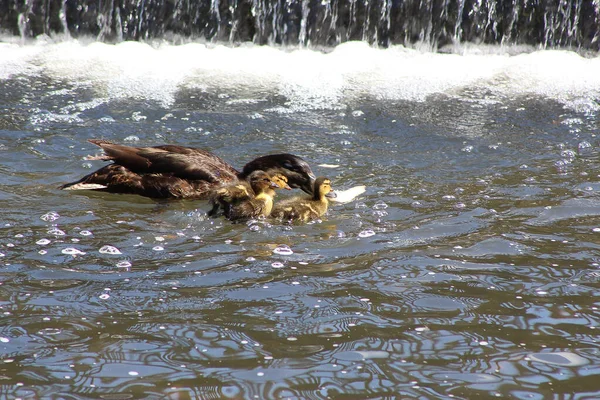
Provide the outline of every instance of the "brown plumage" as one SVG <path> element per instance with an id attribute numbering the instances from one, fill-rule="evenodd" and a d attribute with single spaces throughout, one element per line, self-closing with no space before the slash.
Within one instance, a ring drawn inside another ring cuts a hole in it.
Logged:
<path id="1" fill-rule="evenodd" d="M 245 165 L 241 172 L 237 170 L 216 155 L 201 149 L 172 145 L 166 145 L 151 147 L 135 147 L 115 144 L 105 140 L 90 139 L 89 141 L 103 149 L 106 155 L 88 158 L 94 160 L 112 161 L 112 164 L 105 166 L 75 182 L 69 183 L 59 187 L 64 190 L 97 190 L 118 193 L 136 194 L 156 198 L 206 198 L 210 191 L 224 184 L 244 181 L 253 171 L 262 170 L 270 174 L 280 174 L 288 179 L 289 187 L 298 188 L 312 194 L 314 175 L 308 164 L 302 158 L 289 154 L 276 154 L 259 157 Z"/>
<path id="2" fill-rule="evenodd" d="M 322 177 L 318 177 L 314 184 L 313 195 L 308 197 L 295 197 L 283 200 L 275 205 L 271 213 L 272 217 L 286 221 L 301 221 L 305 222 L 319 218 L 327 212 L 329 202 L 327 197 L 335 197 L 335 193 L 331 187 L 331 182 L 328 178 Z"/>
<path id="3" fill-rule="evenodd" d="M 227 185 L 213 191 L 210 196 L 210 201 L 213 207 L 208 214 L 213 216 L 222 208 L 224 216 L 233 221 L 237 220 L 264 217 L 268 216 L 271 212 L 275 195 L 274 189 L 287 186 L 280 177 L 273 178 L 268 174 L 262 171 L 254 171 L 247 177 L 247 182 L 243 182 Z"/>

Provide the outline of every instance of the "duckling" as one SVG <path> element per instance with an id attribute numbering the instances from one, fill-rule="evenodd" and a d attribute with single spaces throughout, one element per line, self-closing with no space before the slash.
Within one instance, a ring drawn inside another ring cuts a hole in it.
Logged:
<path id="1" fill-rule="evenodd" d="M 265 217 L 270 214 L 273 207 L 273 199 L 275 196 L 274 188 L 280 188 L 280 182 L 284 181 L 279 178 L 273 178 L 263 171 L 258 170 L 253 172 L 249 175 L 247 183 L 230 184 L 213 191 L 210 200 L 214 207 L 207 213 L 211 216 L 216 214 L 221 207 L 225 217 L 233 221 L 243 219 Z M 283 187 L 288 186 L 284 182 Z"/>
<path id="2" fill-rule="evenodd" d="M 275 154 L 259 157 L 248 163 L 239 171 L 217 156 L 202 149 L 172 145 L 165 145 L 150 147 L 135 147 L 115 144 L 105 140 L 89 139 L 90 142 L 102 148 L 106 155 L 91 157 L 87 159 L 110 161 L 114 163 L 105 166 L 75 182 L 64 184 L 59 188 L 65 190 L 96 190 L 114 193 L 134 194 L 154 198 L 185 198 L 198 199 L 207 198 L 211 191 L 225 184 L 244 182 L 253 171 L 261 170 L 271 174 L 280 174 L 288 179 L 289 187 L 298 188 L 312 195 L 313 185 L 315 177 L 309 165 L 300 157 L 290 154 Z"/>
<path id="3" fill-rule="evenodd" d="M 261 171 L 256 171 L 248 177 L 248 180 L 238 183 L 225 185 L 218 189 L 213 190 L 209 197 L 209 201 L 213 208 L 208 212 L 208 216 L 215 216 L 221 207 L 225 209 L 234 203 L 239 203 L 255 196 L 256 194 L 252 187 L 252 178 L 256 178 L 256 172 L 263 172 Z M 288 180 L 287 177 L 278 173 L 271 176 L 272 187 L 276 189 L 282 189 L 291 190 L 290 186 L 287 184 Z"/>
<path id="4" fill-rule="evenodd" d="M 295 197 L 284 200 L 276 204 L 271 212 L 271 216 L 282 220 L 293 221 L 297 220 L 305 222 L 319 218 L 327 212 L 329 202 L 328 198 L 334 198 L 336 195 L 332 188 L 330 179 L 323 177 L 319 177 L 315 180 L 313 192 L 314 194 L 310 197 Z"/>

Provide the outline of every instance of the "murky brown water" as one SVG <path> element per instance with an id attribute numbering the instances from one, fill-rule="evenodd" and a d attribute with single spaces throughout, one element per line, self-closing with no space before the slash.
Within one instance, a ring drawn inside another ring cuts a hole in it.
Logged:
<path id="1" fill-rule="evenodd" d="M 485 82 L 439 90 L 424 74 L 425 97 L 402 98 L 374 92 L 315 94 L 313 83 L 272 86 L 272 74 L 241 88 L 232 88 L 218 72 L 203 72 L 175 86 L 171 100 L 156 100 L 165 83 L 150 65 L 149 81 L 128 98 L 129 87 L 59 65 L 62 48 L 51 49 L 26 64 L 42 72 L 4 66 L 0 88 L 0 310 L 0 394 L 7 399 L 67 398 L 277 399 L 446 398 L 592 399 L 598 395 L 599 353 L 600 180 L 598 140 L 600 90 L 591 83 L 585 98 L 565 100 L 555 93 L 505 92 L 503 88 L 532 84 L 510 75 L 485 92 Z M 82 159 L 97 152 L 88 137 L 142 145 L 171 143 L 208 148 L 238 166 L 261 154 L 285 151 L 306 157 L 318 174 L 328 175 L 339 189 L 364 184 L 368 191 L 352 203 L 333 206 L 324 221 L 293 227 L 262 222 L 245 225 L 206 217 L 207 205 L 201 201 L 158 202 L 134 196 L 63 192 L 55 188 L 103 164 Z M 353 83 L 383 89 L 377 77 Z M 283 255 L 275 249 L 288 245 L 294 254 Z M 15 54 L 33 50 L 24 45 Z"/>

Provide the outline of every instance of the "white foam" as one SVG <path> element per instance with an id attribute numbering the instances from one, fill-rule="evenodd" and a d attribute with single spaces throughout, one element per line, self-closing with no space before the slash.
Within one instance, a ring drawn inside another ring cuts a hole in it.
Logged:
<path id="1" fill-rule="evenodd" d="M 59 42 L 43 40 L 26 44 L 0 43 L 0 79 L 18 76 L 46 76 L 57 79 L 67 79 L 76 86 L 93 87 L 100 101 L 130 97 L 156 101 L 166 106 L 172 105 L 178 90 L 186 89 L 217 92 L 225 98 L 244 89 L 263 94 L 267 91 L 284 96 L 288 100 L 285 107 L 272 108 L 271 112 L 291 112 L 312 109 L 337 109 L 345 106 L 347 102 L 367 96 L 384 101 L 395 100 L 425 101 L 429 95 L 440 94 L 461 98 L 465 89 L 478 100 L 495 101 L 525 95 L 534 95 L 557 100 L 568 107 L 586 112 L 598 111 L 600 106 L 596 101 L 600 93 L 600 57 L 585 58 L 571 51 L 542 50 L 512 55 L 512 48 L 471 46 L 460 50 L 460 54 L 433 53 L 396 46 L 385 49 L 373 48 L 362 42 L 351 42 L 340 45 L 328 53 L 305 49 L 285 49 L 274 47 L 249 45 L 236 47 L 192 43 L 181 45 L 162 44 L 154 46 L 138 42 L 125 42 L 114 45 L 95 42 L 88 43 L 72 39 Z M 262 97 L 257 99 L 244 95 L 243 101 L 261 101 Z M 93 107 L 97 102 L 87 102 L 85 107 Z"/>

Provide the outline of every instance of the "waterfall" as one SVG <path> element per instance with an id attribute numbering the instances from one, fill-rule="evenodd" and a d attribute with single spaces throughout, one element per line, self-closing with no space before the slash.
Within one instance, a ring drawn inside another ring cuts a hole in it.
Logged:
<path id="1" fill-rule="evenodd" d="M 0 31 L 20 36 L 25 39 L 44 34 L 51 35 L 92 36 L 102 41 L 143 40 L 158 38 L 186 40 L 204 39 L 209 41 L 237 43 L 249 41 L 259 44 L 272 44 L 322 46 L 333 46 L 349 40 L 359 40 L 380 46 L 426 44 L 434 49 L 457 43 L 524 44 L 548 48 L 569 48 L 600 51 L 600 0 L 314 0 L 101 0 L 94 2 L 82 0 L 0 0 Z"/>

